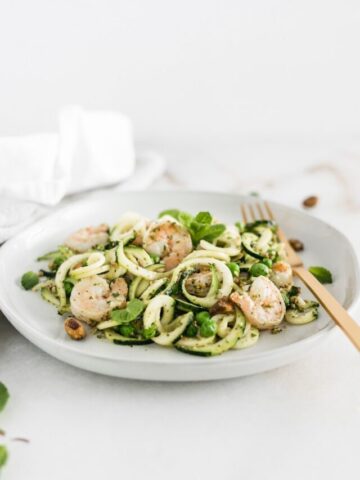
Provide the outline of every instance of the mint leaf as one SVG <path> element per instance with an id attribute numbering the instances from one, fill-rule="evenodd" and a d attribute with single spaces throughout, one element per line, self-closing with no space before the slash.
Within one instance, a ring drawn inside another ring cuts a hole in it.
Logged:
<path id="1" fill-rule="evenodd" d="M 111 319 L 115 321 L 119 324 L 126 324 L 132 322 L 138 318 L 145 308 L 145 306 L 143 302 L 137 299 L 133 299 L 128 302 L 126 308 L 122 309 L 116 309 L 111 312 Z"/>
<path id="2" fill-rule="evenodd" d="M 6 387 L 3 383 L 0 382 L 0 412 L 3 410 L 9 398 L 9 393 Z"/>
<path id="3" fill-rule="evenodd" d="M 325 284 L 329 284 L 333 283 L 333 280 L 332 275 L 330 271 L 324 267 L 318 266 L 310 266 L 308 270 L 320 283 Z"/>
<path id="4" fill-rule="evenodd" d="M 6 463 L 8 458 L 8 454 L 7 449 L 4 445 L 0 445 L 0 468 L 4 466 Z"/>

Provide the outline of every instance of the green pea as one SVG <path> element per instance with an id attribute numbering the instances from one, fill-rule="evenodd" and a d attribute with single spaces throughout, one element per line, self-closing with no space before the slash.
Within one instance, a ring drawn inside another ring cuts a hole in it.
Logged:
<path id="1" fill-rule="evenodd" d="M 25 290 L 29 290 L 39 283 L 39 276 L 35 273 L 31 271 L 24 273 L 21 279 L 21 284 Z"/>
<path id="2" fill-rule="evenodd" d="M 74 284 L 72 282 L 68 281 L 64 281 L 64 286 L 65 292 L 67 297 L 69 297 L 74 286 Z"/>
<path id="3" fill-rule="evenodd" d="M 59 256 L 54 258 L 51 264 L 51 269 L 53 270 L 57 270 L 64 261 L 65 259 L 63 257 Z"/>
<path id="4" fill-rule="evenodd" d="M 209 321 L 203 322 L 200 328 L 200 335 L 204 337 L 210 337 L 216 334 L 217 330 L 217 326 L 215 322 L 214 321 L 210 319 Z"/>
<path id="5" fill-rule="evenodd" d="M 202 311 L 198 313 L 197 313 L 195 318 L 199 325 L 203 325 L 201 324 L 203 323 L 210 320 L 211 319 L 210 314 L 206 311 Z"/>
<path id="6" fill-rule="evenodd" d="M 269 258 L 264 258 L 262 261 L 263 264 L 270 268 L 271 268 L 273 263 L 271 259 Z"/>
<path id="7" fill-rule="evenodd" d="M 116 329 L 120 335 L 122 335 L 126 337 L 131 337 L 134 333 L 134 327 L 131 325 L 119 325 Z"/>
<path id="8" fill-rule="evenodd" d="M 255 263 L 250 269 L 250 275 L 254 277 L 263 276 L 267 276 L 269 273 L 269 269 L 265 264 L 261 263 Z"/>
<path id="9" fill-rule="evenodd" d="M 239 276 L 240 272 L 240 268 L 238 264 L 234 262 L 231 262 L 227 264 L 227 266 L 230 270 L 232 273 L 233 277 L 235 277 Z"/>
<path id="10" fill-rule="evenodd" d="M 197 335 L 198 331 L 198 329 L 194 323 L 191 323 L 186 329 L 184 333 L 186 337 L 195 337 Z"/>

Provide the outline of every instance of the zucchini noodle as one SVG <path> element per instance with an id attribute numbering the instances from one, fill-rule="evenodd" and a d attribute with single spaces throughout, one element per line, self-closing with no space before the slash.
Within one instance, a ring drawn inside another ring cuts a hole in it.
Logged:
<path id="1" fill-rule="evenodd" d="M 128 271 L 134 275 L 149 280 L 154 280 L 160 277 L 155 271 L 151 271 L 143 267 L 136 263 L 136 256 L 132 253 L 133 261 L 127 256 L 125 251 L 123 242 L 121 241 L 119 244 L 117 251 L 117 255 L 118 263 Z"/>
<path id="2" fill-rule="evenodd" d="M 195 258 L 200 258 L 202 257 L 218 259 L 227 263 L 230 262 L 230 255 L 222 251 L 220 251 L 220 249 L 216 250 L 212 249 L 204 250 L 197 250 L 188 255 L 184 260 L 184 261 Z"/>
<path id="3" fill-rule="evenodd" d="M 124 240 L 129 234 L 142 235 L 146 232 L 146 225 L 147 221 L 140 214 L 134 213 L 129 212 L 124 214 L 117 224 L 111 229 L 110 234 L 110 239 L 113 241 L 117 241 Z"/>
<path id="4" fill-rule="evenodd" d="M 193 313 L 189 312 L 174 319 L 175 306 L 175 302 L 172 297 L 165 295 L 159 295 L 150 301 L 145 311 L 143 320 L 145 329 L 154 326 L 159 334 L 153 338 L 153 341 L 158 344 L 165 346 L 169 346 L 182 334 L 193 318 Z"/>
<path id="5" fill-rule="evenodd" d="M 240 249 L 239 248 L 231 247 L 221 247 L 215 246 L 212 244 L 202 239 L 199 246 L 205 250 L 209 250 L 215 252 L 223 253 L 226 254 L 231 257 L 239 255 L 240 251 Z"/>
<path id="6" fill-rule="evenodd" d="M 70 271 L 70 277 L 75 280 L 79 280 L 85 278 L 89 276 L 101 274 L 109 271 L 109 266 L 105 264 L 105 257 L 102 253 L 98 252 L 94 252 L 88 257 L 87 261 L 87 265 L 83 267 L 73 268 Z"/>
<path id="7" fill-rule="evenodd" d="M 221 285 L 219 288 L 216 284 L 216 290 L 210 288 L 209 292 L 205 298 L 196 297 L 188 293 L 184 287 L 183 292 L 187 298 L 197 305 L 203 306 L 208 308 L 214 305 L 219 298 L 227 296 L 231 293 L 233 282 L 233 277 L 231 272 L 227 266 L 221 261 L 211 258 L 203 257 L 205 258 L 195 258 L 184 261 L 175 269 L 172 275 L 171 281 L 168 287 L 169 288 L 177 282 L 183 270 L 190 268 L 188 267 L 203 265 L 209 267 L 214 266 L 218 275 L 221 279 L 220 281 Z M 213 274 L 212 285 L 216 283 Z"/>
<path id="8" fill-rule="evenodd" d="M 66 303 L 66 294 L 64 286 L 64 281 L 68 273 L 71 268 L 82 263 L 83 261 L 88 259 L 93 253 L 92 252 L 76 255 L 71 257 L 60 265 L 55 277 L 55 283 L 57 290 L 57 294 L 59 298 L 60 306 L 63 307 Z"/>
<path id="9" fill-rule="evenodd" d="M 255 346 L 266 330 L 276 333 L 282 331 L 280 324 L 287 322 L 289 329 L 300 327 L 318 319 L 318 303 L 302 298 L 300 289 L 294 286 L 291 268 L 286 262 L 283 245 L 279 240 L 275 223 L 264 220 L 248 223 L 222 224 L 206 211 L 194 215 L 175 209 L 162 211 L 157 220 L 150 220 L 137 213 L 126 212 L 113 227 L 105 224 L 83 228 L 66 239 L 64 244 L 37 259 L 48 264 L 37 273 L 25 272 L 20 283 L 27 290 L 31 290 L 55 308 L 64 319 L 72 316 L 103 341 L 118 345 L 144 346 L 144 348 L 172 347 L 182 353 L 206 356 L 219 355 L 232 349 L 240 351 Z"/>

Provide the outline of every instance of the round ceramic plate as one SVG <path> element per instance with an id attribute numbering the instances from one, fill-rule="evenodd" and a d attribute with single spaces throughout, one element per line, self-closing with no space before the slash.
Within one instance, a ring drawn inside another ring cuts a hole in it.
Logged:
<path id="1" fill-rule="evenodd" d="M 275 368 L 289 363 L 305 355 L 327 337 L 334 325 L 322 308 L 318 320 L 303 326 L 287 325 L 281 333 L 274 335 L 262 331 L 259 342 L 252 348 L 227 352 L 220 356 L 210 358 L 187 355 L 174 349 L 151 345 L 131 347 L 117 345 L 89 336 L 83 342 L 75 342 L 65 335 L 61 318 L 53 307 L 41 299 L 40 295 L 22 290 L 19 281 L 23 272 L 40 268 L 35 260 L 40 255 L 55 248 L 72 232 L 83 226 L 94 225 L 105 222 L 113 223 L 126 211 L 136 211 L 154 219 L 160 211 L 170 208 L 177 208 L 194 213 L 207 210 L 226 223 L 240 220 L 240 203 L 254 199 L 237 195 L 187 192 L 143 192 L 139 193 L 119 193 L 103 194 L 67 207 L 39 221 L 5 244 L 0 250 L 0 285 L 1 291 L 0 306 L 9 320 L 21 334 L 50 355 L 77 367 L 108 375 L 138 379 L 176 381 L 213 380 L 247 375 Z M 333 272 L 334 282 L 329 288 L 336 298 L 348 309 L 354 306 L 359 294 L 359 274 L 356 256 L 348 240 L 337 230 L 312 216 L 279 204 L 271 204 L 278 222 L 289 236 L 301 239 L 306 247 L 303 258 L 306 265 L 324 265 Z M 309 292 L 303 292 L 310 298 Z"/>

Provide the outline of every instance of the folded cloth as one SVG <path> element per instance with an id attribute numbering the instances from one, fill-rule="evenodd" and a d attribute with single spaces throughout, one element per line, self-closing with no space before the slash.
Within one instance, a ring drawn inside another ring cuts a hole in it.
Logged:
<path id="1" fill-rule="evenodd" d="M 142 189 L 148 187 L 164 170 L 165 163 L 162 157 L 153 153 L 145 153 L 135 158 L 131 121 L 121 113 L 105 112 L 89 112 L 75 106 L 62 109 L 59 116 L 59 133 L 40 134 L 17 137 L 0 138 L 0 243 L 11 237 L 27 225 L 48 212 L 66 196 L 71 194 L 71 200 L 77 194 L 88 190 L 114 186 L 118 189 L 127 190 Z"/>
<path id="2" fill-rule="evenodd" d="M 31 135 L 19 137 L 0 138 L 0 197 L 36 202 L 46 205 L 55 205 L 67 194 L 117 183 L 127 178 L 133 173 L 135 165 L 135 155 L 131 123 L 127 117 L 119 113 L 105 112 L 88 112 L 76 106 L 63 108 L 59 116 L 59 133 Z"/>

